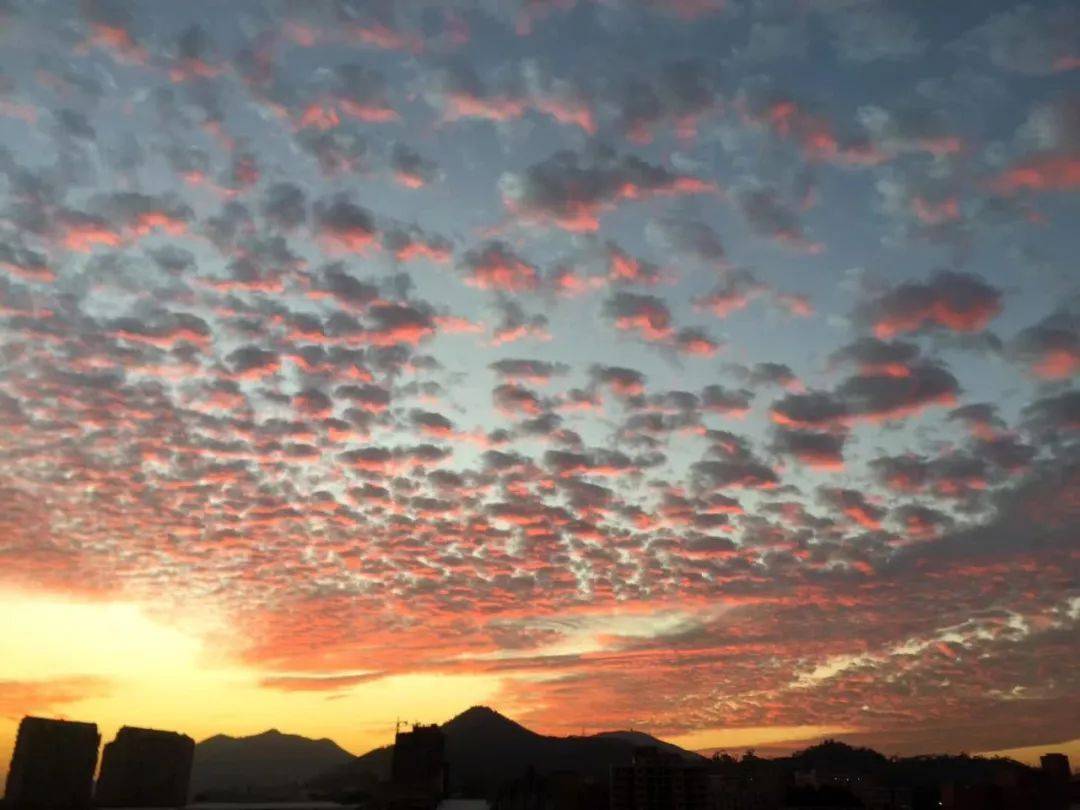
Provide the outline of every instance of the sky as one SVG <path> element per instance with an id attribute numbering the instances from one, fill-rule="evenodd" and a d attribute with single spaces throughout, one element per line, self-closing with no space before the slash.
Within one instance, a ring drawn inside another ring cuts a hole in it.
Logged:
<path id="1" fill-rule="evenodd" d="M 891 753 L 1080 750 L 1080 270 L 1077 266 L 1080 175 L 1080 11 L 1069 3 L 956 2 L 945 8 L 880 0 L 419 0 L 403 2 L 64 3 L 0 1 L 0 734 L 0 769 L 24 713 L 96 721 L 108 740 L 121 724 L 181 730 L 198 738 L 276 729 L 334 739 L 356 754 L 390 740 L 395 720 L 442 721 L 481 702 L 547 734 L 638 728 L 697 749 L 788 746 L 831 735 Z"/>

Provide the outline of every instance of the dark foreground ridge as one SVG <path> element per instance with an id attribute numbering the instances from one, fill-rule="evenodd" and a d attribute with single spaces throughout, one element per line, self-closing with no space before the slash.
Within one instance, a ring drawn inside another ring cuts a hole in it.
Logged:
<path id="1" fill-rule="evenodd" d="M 560 772 L 576 773 L 589 782 L 606 783 L 611 766 L 631 761 L 634 751 L 644 739 L 654 745 L 669 747 L 688 762 L 705 763 L 705 759 L 698 754 L 674 747 L 646 735 L 628 740 L 611 733 L 588 736 L 556 737 L 542 735 L 528 729 L 487 707 L 478 706 L 471 708 L 442 725 L 452 791 L 470 795 L 493 796 L 504 783 L 530 773 L 545 775 Z M 390 778 L 393 746 L 376 749 L 312 780 L 308 785 L 320 794 L 338 796 L 369 788 L 375 782 Z"/>
<path id="2" fill-rule="evenodd" d="M 1066 810 L 1077 791 L 1065 755 L 1049 754 L 1039 770 L 1010 759 L 939 755 L 889 759 L 878 752 L 830 740 L 786 757 L 767 759 L 748 754 L 739 759 L 721 754 L 708 758 L 637 731 L 615 731 L 586 736 L 554 737 L 537 734 L 487 707 L 474 707 L 443 724 L 450 795 L 485 797 L 496 810 L 790 810 L 794 808 L 862 808 L 880 810 Z M 389 778 L 395 751 L 392 745 L 374 750 L 309 782 L 312 795 L 340 799 L 375 800 L 368 807 L 396 807 L 378 802 L 379 786 Z"/>
<path id="3" fill-rule="evenodd" d="M 100 737 L 94 724 L 27 717 L 22 721 L 8 779 L 4 810 L 80 810 L 91 807 L 179 807 L 189 800 L 248 803 L 329 801 L 364 810 L 444 810 L 457 808 L 509 810 L 791 810 L 802 808 L 865 808 L 869 810 L 1070 810 L 1080 798 L 1067 756 L 1047 753 L 1038 769 L 1004 758 L 937 755 L 900 758 L 830 740 L 782 758 L 702 756 L 638 731 L 615 731 L 586 736 L 555 737 L 538 734 L 487 707 L 477 706 L 442 724 L 398 730 L 394 744 L 354 757 L 328 739 L 314 740 L 273 730 L 247 737 L 214 736 L 196 744 L 180 733 L 124 727 L 104 750 L 96 791 L 92 784 Z"/>

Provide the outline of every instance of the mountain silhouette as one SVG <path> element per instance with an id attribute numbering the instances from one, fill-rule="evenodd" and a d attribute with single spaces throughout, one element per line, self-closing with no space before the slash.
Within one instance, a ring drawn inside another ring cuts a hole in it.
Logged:
<path id="1" fill-rule="evenodd" d="M 887 770 L 890 761 L 883 755 L 873 749 L 854 747 L 842 742 L 830 739 L 809 747 L 793 754 L 787 758 L 793 766 L 801 770 L 842 771 L 853 773 L 875 774 Z"/>
<path id="2" fill-rule="evenodd" d="M 690 761 L 704 761 L 699 755 L 639 732 L 609 732 L 588 736 L 555 737 L 538 734 L 487 707 L 475 706 L 443 724 L 452 787 L 476 795 L 491 795 L 504 780 L 520 776 L 531 770 L 541 775 L 568 769 L 606 782 L 611 765 L 630 762 L 636 746 L 653 745 L 681 756 Z M 327 795 L 346 794 L 369 783 L 373 779 L 389 778 L 392 745 L 368 752 L 317 777 L 308 784 L 316 791 Z"/>
<path id="3" fill-rule="evenodd" d="M 318 774 L 354 760 L 354 756 L 329 739 L 312 739 L 272 729 L 256 735 L 243 737 L 216 735 L 200 742 L 195 747 L 190 793 L 194 797 L 250 796 L 262 798 L 298 792 L 303 784 Z"/>
<path id="4" fill-rule="evenodd" d="M 632 730 L 616 731 L 601 732 L 591 736 L 601 739 L 615 739 L 630 743 L 636 747 L 644 747 L 651 746 L 663 751 L 681 756 L 689 761 L 700 761 L 701 757 L 697 753 L 691 752 L 676 745 L 656 738 L 646 733 Z"/>

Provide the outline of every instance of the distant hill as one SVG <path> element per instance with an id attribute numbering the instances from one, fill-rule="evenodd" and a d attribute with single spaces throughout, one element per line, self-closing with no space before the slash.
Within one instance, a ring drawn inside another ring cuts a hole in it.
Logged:
<path id="1" fill-rule="evenodd" d="M 452 787 L 480 795 L 490 795 L 503 781 L 523 775 L 531 768 L 541 775 L 561 770 L 573 770 L 606 782 L 611 765 L 630 762 L 636 746 L 653 745 L 678 754 L 690 761 L 704 761 L 700 756 L 638 732 L 609 732 L 590 736 L 556 737 L 537 734 L 487 707 L 478 706 L 469 709 L 442 725 L 447 741 L 447 752 Z M 373 777 L 385 779 L 389 776 L 392 748 L 388 746 L 374 750 L 330 770 L 312 780 L 308 785 L 327 794 L 345 793 L 362 786 Z"/>
<path id="2" fill-rule="evenodd" d="M 916 807 L 937 808 L 941 785 L 954 781 L 963 784 L 995 784 L 1008 783 L 1036 784 L 1040 772 L 1009 759 L 941 755 L 888 758 L 875 751 L 828 740 L 784 757 L 768 759 L 747 755 L 740 759 L 724 756 L 711 760 L 638 731 L 611 731 L 588 736 L 555 737 L 538 734 L 486 707 L 475 706 L 441 725 L 446 736 L 452 788 L 468 795 L 491 797 L 506 782 L 543 777 L 559 771 L 572 771 L 606 785 L 611 765 L 630 762 L 636 747 L 653 746 L 684 758 L 687 762 L 707 764 L 716 774 L 759 782 L 763 779 L 791 789 L 796 773 L 813 771 L 823 778 L 831 774 L 861 774 L 878 783 L 912 789 Z M 271 731 L 249 737 L 215 736 L 196 745 L 191 796 L 222 800 L 288 800 L 312 797 L 342 798 L 370 791 L 374 783 L 390 778 L 392 746 L 384 746 L 356 758 L 328 739 L 315 740 Z"/>
<path id="3" fill-rule="evenodd" d="M 855 773 L 873 776 L 885 782 L 915 786 L 941 785 L 949 781 L 967 784 L 994 783 L 1002 773 L 1023 774 L 1032 772 L 1029 767 L 1008 758 L 996 757 L 991 758 L 963 755 L 929 755 L 888 758 L 873 749 L 851 746 L 835 740 L 828 740 L 788 756 L 771 761 L 791 772 L 814 770 L 822 773 L 835 772 Z"/>
<path id="4" fill-rule="evenodd" d="M 355 760 L 354 756 L 329 739 L 316 739 L 271 730 L 245 738 L 216 735 L 198 743 L 195 748 L 191 785 L 191 796 L 208 798 L 247 797 L 264 799 L 297 794 L 311 777 Z"/>
<path id="5" fill-rule="evenodd" d="M 805 806 L 817 806 L 814 802 L 832 801 L 831 806 L 847 806 L 839 794 L 830 798 L 818 790 L 807 791 L 796 785 L 796 774 L 812 772 L 825 783 L 833 776 L 839 776 L 846 785 L 849 779 L 910 791 L 914 810 L 934 810 L 940 806 L 942 787 L 950 783 L 987 786 L 1018 785 L 1020 793 L 1011 794 L 1015 804 L 1002 797 L 1000 807 L 1027 806 L 1059 806 L 1027 803 L 1040 795 L 1046 800 L 1044 775 L 1040 771 L 1007 758 L 958 755 L 929 755 L 905 757 L 887 757 L 872 749 L 852 746 L 835 740 L 827 740 L 783 757 L 763 758 L 748 754 L 739 759 L 722 754 L 710 763 L 712 771 L 729 779 L 781 785 L 789 801 L 799 801 Z"/>
<path id="6" fill-rule="evenodd" d="M 631 743 L 635 746 L 652 746 L 666 752 L 678 755 L 691 762 L 702 762 L 702 756 L 698 753 L 689 751 L 671 743 L 659 739 L 640 731 L 626 730 L 628 731 L 617 731 L 603 732 L 593 735 L 593 738 L 608 739 L 616 739 Z"/>
<path id="7" fill-rule="evenodd" d="M 835 740 L 827 740 L 809 747 L 780 760 L 789 762 L 793 768 L 801 770 L 842 771 L 852 773 L 875 774 L 880 773 L 889 767 L 889 760 L 882 754 L 872 749 L 855 747 Z"/>

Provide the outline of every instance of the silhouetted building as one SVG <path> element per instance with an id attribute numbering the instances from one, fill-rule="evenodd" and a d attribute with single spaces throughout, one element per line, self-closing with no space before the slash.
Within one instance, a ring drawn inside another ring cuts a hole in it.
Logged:
<path id="1" fill-rule="evenodd" d="M 774 761 L 747 755 L 740 761 L 726 755 L 713 757 L 709 764 L 709 778 L 710 810 L 776 810 L 781 806 L 790 781 L 790 775 Z"/>
<path id="2" fill-rule="evenodd" d="M 854 786 L 851 791 L 862 801 L 865 810 L 911 810 L 914 806 L 914 797 L 913 790 L 907 786 L 882 785 L 871 783 Z"/>
<path id="3" fill-rule="evenodd" d="M 1073 804 L 1073 789 L 1071 768 L 1068 756 L 1062 753 L 1049 753 L 1042 756 L 1040 760 L 1041 772 L 1043 779 L 1043 800 L 1041 804 L 1050 810 L 1064 810 Z"/>
<path id="4" fill-rule="evenodd" d="M 20 724 L 6 784 L 6 805 L 17 810 L 76 810 L 89 807 L 100 738 L 95 724 L 30 717 L 24 717 Z"/>
<path id="5" fill-rule="evenodd" d="M 884 784 L 874 775 L 853 770 L 831 769 L 813 769 L 806 771 L 796 771 L 793 775 L 795 788 L 835 788 L 853 796 L 864 810 L 913 810 L 913 793 L 909 787 Z"/>
<path id="6" fill-rule="evenodd" d="M 611 767 L 610 810 L 707 810 L 709 803 L 709 780 L 706 768 L 687 762 L 678 755 L 661 751 L 654 747 L 641 747 L 636 750 L 631 764 Z"/>
<path id="7" fill-rule="evenodd" d="M 783 805 L 784 810 L 860 810 L 865 807 L 849 788 L 836 785 L 823 784 L 815 786 L 807 785 L 798 785 L 789 789 Z"/>
<path id="8" fill-rule="evenodd" d="M 941 806 L 946 810 L 1069 810 L 1069 780 L 1056 775 L 1051 776 L 1041 770 L 1012 768 L 998 771 L 990 781 L 972 782 L 967 783 L 955 782 L 944 785 L 941 792 Z"/>
<path id="9" fill-rule="evenodd" d="M 781 806 L 785 791 L 785 784 L 779 780 L 763 780 L 741 775 L 709 774 L 709 810 L 775 810 Z"/>
<path id="10" fill-rule="evenodd" d="M 95 803 L 101 807 L 179 807 L 185 805 L 187 801 L 194 751 L 194 740 L 188 736 L 173 732 L 129 727 L 124 726 L 118 733 L 116 739 L 104 746 L 100 773 L 95 793 Z"/>
<path id="11" fill-rule="evenodd" d="M 608 806 L 607 785 L 573 771 L 560 770 L 541 775 L 531 768 L 523 776 L 505 782 L 500 786 L 494 805 L 494 810 L 594 810 Z"/>
<path id="12" fill-rule="evenodd" d="M 396 797 L 391 806 L 411 809 L 433 807 L 446 795 L 448 789 L 449 773 L 445 750 L 446 746 L 445 735 L 438 725 L 416 725 L 409 731 L 396 732 L 392 758 L 391 779 Z"/>
<path id="13" fill-rule="evenodd" d="M 1045 775 L 1051 778 L 1066 781 L 1071 778 L 1071 771 L 1070 762 L 1068 756 L 1062 753 L 1049 753 L 1041 756 L 1040 761 L 1041 769 Z"/>

